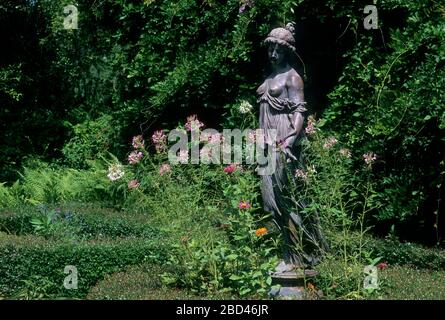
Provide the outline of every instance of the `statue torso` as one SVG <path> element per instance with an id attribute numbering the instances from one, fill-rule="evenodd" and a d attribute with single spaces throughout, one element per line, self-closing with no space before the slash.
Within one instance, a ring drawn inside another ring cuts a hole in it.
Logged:
<path id="1" fill-rule="evenodd" d="M 295 72 L 294 68 L 288 71 L 283 73 L 275 74 L 271 74 L 263 83 L 257 90 L 257 95 L 261 96 L 267 92 L 273 97 L 278 98 L 288 98 L 288 94 L 286 84 L 288 78 L 291 72 Z"/>

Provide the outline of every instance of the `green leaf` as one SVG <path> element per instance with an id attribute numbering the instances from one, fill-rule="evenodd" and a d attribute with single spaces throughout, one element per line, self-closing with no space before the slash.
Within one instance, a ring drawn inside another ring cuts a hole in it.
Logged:
<path id="1" fill-rule="evenodd" d="M 228 278 L 231 280 L 236 281 L 241 279 L 243 278 L 237 275 L 232 275 Z"/>
<path id="2" fill-rule="evenodd" d="M 250 291 L 251 293 L 251 289 L 249 288 L 245 288 L 247 289 L 242 290 L 238 293 L 240 293 L 240 295 L 245 295 L 249 293 Z"/>
<path id="3" fill-rule="evenodd" d="M 373 259 L 370 264 L 374 266 L 382 259 L 382 257 L 378 257 L 374 259 Z"/>
<path id="4" fill-rule="evenodd" d="M 239 256 L 235 254 L 231 254 L 226 257 L 228 260 L 236 260 L 238 257 Z"/>

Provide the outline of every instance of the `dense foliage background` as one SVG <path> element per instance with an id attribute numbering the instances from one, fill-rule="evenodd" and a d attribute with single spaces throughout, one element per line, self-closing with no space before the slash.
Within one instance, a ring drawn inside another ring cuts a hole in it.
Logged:
<path id="1" fill-rule="evenodd" d="M 395 233 L 400 237 L 435 244 L 443 240 L 444 216 L 440 201 L 444 194 L 445 64 L 445 4 L 438 0 L 405 1 L 401 0 L 374 1 L 379 11 L 379 30 L 366 30 L 363 26 L 363 8 L 372 1 L 262 0 L 249 1 L 189 0 L 168 1 L 164 0 L 4 0 L 0 5 L 0 33 L 3 49 L 0 54 L 0 167 L 0 181 L 13 183 L 18 177 L 17 172 L 29 159 L 39 158 L 75 168 L 85 168 L 87 159 L 95 159 L 109 151 L 122 158 L 130 137 L 137 134 L 151 134 L 154 130 L 176 123 L 190 113 L 198 113 L 208 127 L 219 127 L 228 106 L 242 100 L 255 101 L 255 89 L 267 72 L 268 64 L 261 42 L 271 29 L 291 21 L 296 21 L 297 50 L 302 60 L 296 60 L 296 68 L 305 79 L 305 92 L 311 111 L 324 119 L 324 127 L 350 148 L 356 158 L 371 150 L 379 156 L 372 175 L 377 185 L 375 202 L 380 206 L 369 222 L 381 234 Z M 79 11 L 79 30 L 63 29 L 63 6 L 75 4 Z"/>

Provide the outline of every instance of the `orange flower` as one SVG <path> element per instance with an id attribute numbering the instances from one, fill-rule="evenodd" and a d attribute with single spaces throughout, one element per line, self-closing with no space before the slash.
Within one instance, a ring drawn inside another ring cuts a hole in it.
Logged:
<path id="1" fill-rule="evenodd" d="M 255 231 L 255 232 L 257 236 L 261 236 L 267 233 L 267 229 L 263 227 L 264 228 L 260 228 Z"/>
<path id="2" fill-rule="evenodd" d="M 315 290 L 315 286 L 311 283 L 309 283 L 308 282 L 307 287 L 310 291 L 314 291 Z"/>

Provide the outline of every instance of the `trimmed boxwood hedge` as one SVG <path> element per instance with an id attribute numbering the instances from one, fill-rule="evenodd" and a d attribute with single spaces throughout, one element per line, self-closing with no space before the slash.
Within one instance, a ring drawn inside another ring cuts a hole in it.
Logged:
<path id="1" fill-rule="evenodd" d="M 49 241 L 41 237 L 31 235 L 23 236 L 8 235 L 0 232 L 0 296 L 13 297 L 28 287 L 38 291 L 43 281 L 46 285 L 44 296 L 49 297 L 84 298 L 92 287 L 107 274 L 121 271 L 130 265 L 136 265 L 144 261 L 162 262 L 166 254 L 166 242 L 152 239 L 122 238 L 112 240 L 108 239 L 80 242 L 71 242 Z M 66 275 L 63 269 L 68 265 L 76 266 L 78 273 L 78 289 L 66 290 L 63 285 Z"/>

